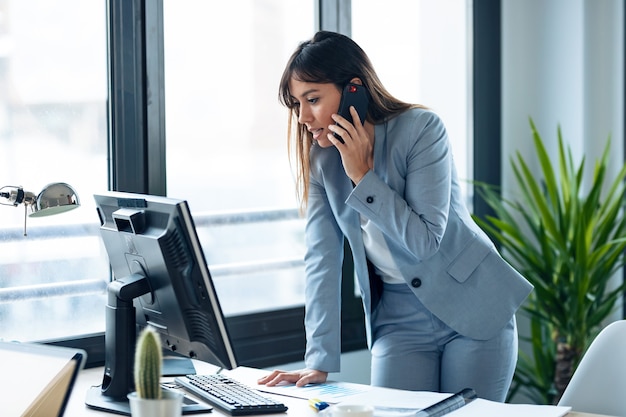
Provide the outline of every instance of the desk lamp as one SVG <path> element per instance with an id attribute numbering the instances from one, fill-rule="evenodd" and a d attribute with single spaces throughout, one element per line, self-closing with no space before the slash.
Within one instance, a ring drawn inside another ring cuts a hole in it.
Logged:
<path id="1" fill-rule="evenodd" d="M 65 183 L 51 183 L 44 187 L 42 191 L 37 195 L 31 192 L 25 190 L 20 186 L 5 186 L 0 189 L 0 204 L 16 206 L 23 203 L 25 207 L 24 230 L 24 236 L 26 236 L 26 217 L 42 217 L 62 213 L 71 210 L 80 206 L 79 198 L 74 189 L 69 185 Z"/>

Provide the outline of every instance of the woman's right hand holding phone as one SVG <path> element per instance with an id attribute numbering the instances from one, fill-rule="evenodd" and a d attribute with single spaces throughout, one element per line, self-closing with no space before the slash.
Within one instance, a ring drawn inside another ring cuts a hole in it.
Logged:
<path id="1" fill-rule="evenodd" d="M 350 111 L 355 124 L 350 124 L 347 120 L 338 114 L 332 115 L 333 120 L 338 124 L 328 126 L 332 133 L 328 133 L 328 138 L 339 150 L 346 173 L 356 185 L 369 170 L 373 168 L 373 158 L 374 126 L 368 123 L 363 124 L 355 108 L 351 106 Z M 332 134 L 335 133 L 343 138 L 343 144 Z"/>

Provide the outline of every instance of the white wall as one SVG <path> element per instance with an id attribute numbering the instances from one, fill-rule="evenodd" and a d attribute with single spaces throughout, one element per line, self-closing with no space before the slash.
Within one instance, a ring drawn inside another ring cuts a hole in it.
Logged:
<path id="1" fill-rule="evenodd" d="M 556 150 L 556 125 L 561 125 L 564 138 L 572 147 L 576 161 L 584 154 L 588 159 L 589 171 L 594 160 L 600 156 L 607 137 L 612 135 L 612 165 L 617 173 L 623 163 L 624 81 L 624 41 L 623 0 L 502 0 L 502 126 L 503 148 L 503 184 L 506 190 L 513 190 L 515 183 L 509 163 L 510 155 L 519 150 L 529 161 L 534 154 L 528 120 L 532 116 L 541 135 L 550 141 L 552 153 Z"/>

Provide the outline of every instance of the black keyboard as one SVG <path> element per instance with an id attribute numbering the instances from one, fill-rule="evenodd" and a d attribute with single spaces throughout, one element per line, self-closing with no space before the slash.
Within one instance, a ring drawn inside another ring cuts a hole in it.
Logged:
<path id="1" fill-rule="evenodd" d="M 257 391 L 246 385 L 236 380 L 224 375 L 218 374 L 212 374 L 208 375 L 190 375 L 175 378 L 175 382 L 185 389 L 193 393 L 203 400 L 233 416 L 267 414 L 284 412 L 288 409 L 284 404 L 262 395 Z"/>

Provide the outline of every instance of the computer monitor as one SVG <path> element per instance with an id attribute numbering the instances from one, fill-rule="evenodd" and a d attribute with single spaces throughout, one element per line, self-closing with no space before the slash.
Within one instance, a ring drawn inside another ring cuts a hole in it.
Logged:
<path id="1" fill-rule="evenodd" d="M 86 402 L 88 406 L 121 414 L 129 413 L 126 395 L 134 389 L 133 366 L 136 335 L 141 328 L 150 325 L 160 334 L 164 350 L 213 364 L 221 368 L 232 369 L 238 366 L 228 330 L 187 202 L 179 199 L 132 193 L 109 192 L 94 195 L 101 226 L 101 237 L 108 256 L 114 279 L 108 284 L 108 299 L 106 307 L 105 367 L 102 385 L 89 391 Z M 182 411 L 187 415 L 195 410 L 190 406 Z"/>

